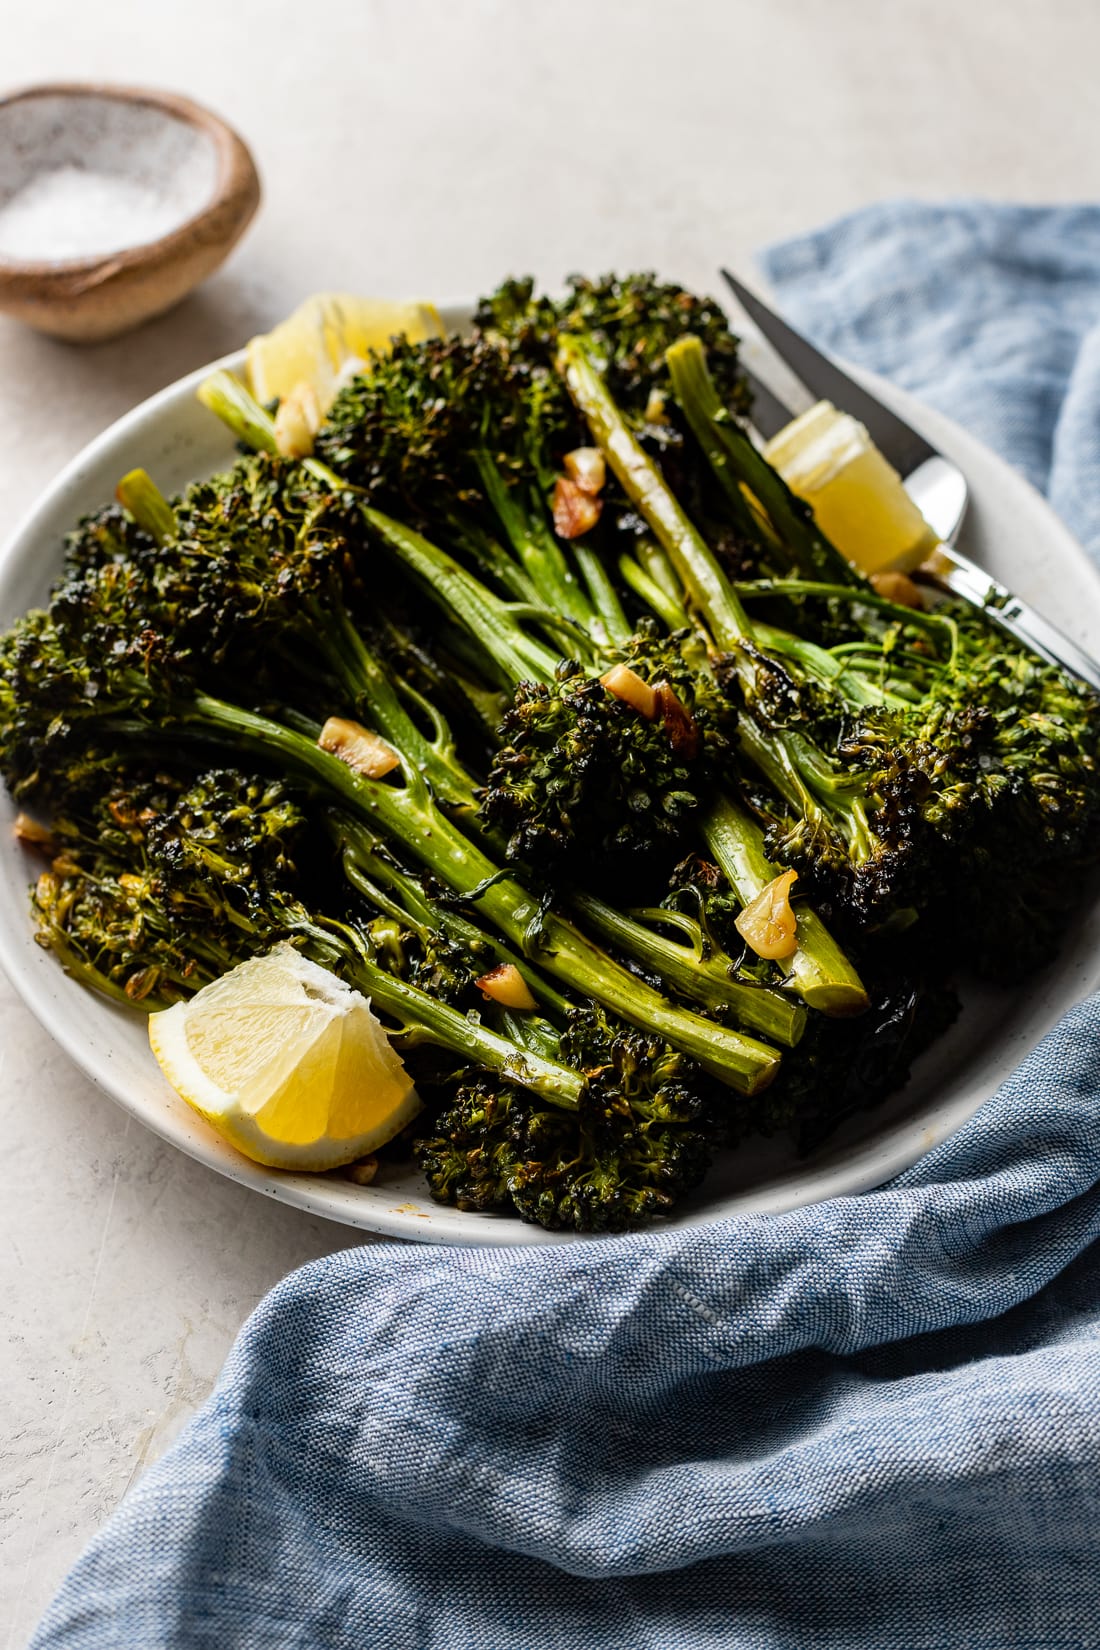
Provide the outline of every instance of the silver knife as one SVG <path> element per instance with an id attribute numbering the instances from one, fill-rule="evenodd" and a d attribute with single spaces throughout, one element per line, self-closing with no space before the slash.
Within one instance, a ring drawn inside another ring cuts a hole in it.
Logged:
<path id="1" fill-rule="evenodd" d="M 951 541 L 961 526 L 969 493 L 963 472 L 901 418 L 812 345 L 725 268 L 722 274 L 746 314 L 805 392 L 807 405 L 826 399 L 864 424 L 875 444 L 897 470 L 916 505 L 942 542 L 922 570 L 935 584 L 984 611 L 991 621 L 1040 656 L 1064 667 L 1100 691 L 1100 664 L 1064 633 L 957 550 Z M 747 375 L 754 394 L 753 423 L 766 440 L 797 416 L 768 385 L 751 372 Z"/>

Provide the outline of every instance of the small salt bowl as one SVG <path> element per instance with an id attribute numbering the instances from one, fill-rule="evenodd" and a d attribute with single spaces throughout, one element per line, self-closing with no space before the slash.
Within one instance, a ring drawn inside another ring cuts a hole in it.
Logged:
<path id="1" fill-rule="evenodd" d="M 239 136 L 217 116 L 181 95 L 99 85 L 57 84 L 33 88 L 0 100 L 0 309 L 42 331 L 67 340 L 91 342 L 115 336 L 170 307 L 219 266 L 252 219 L 260 199 L 260 183 L 251 154 Z"/>

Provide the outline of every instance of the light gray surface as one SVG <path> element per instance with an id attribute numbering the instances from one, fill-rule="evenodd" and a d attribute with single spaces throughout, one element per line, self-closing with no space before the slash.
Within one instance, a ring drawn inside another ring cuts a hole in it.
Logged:
<path id="1" fill-rule="evenodd" d="M 748 270 L 756 245 L 880 196 L 978 194 L 1037 200 L 1081 198 L 1097 192 L 1094 66 L 1100 49 L 1100 10 L 1092 0 L 832 0 L 559 0 L 551 7 L 515 0 L 332 0 L 322 9 L 253 0 L 135 4 L 45 0 L 2 9 L 4 89 L 47 79 L 96 77 L 165 86 L 209 102 L 252 142 L 267 190 L 259 221 L 224 271 L 175 312 L 121 341 L 80 351 L 0 323 L 0 522 L 5 533 L 47 480 L 88 439 L 136 401 L 274 320 L 322 285 L 393 294 L 476 291 L 507 271 L 533 270 L 551 281 L 573 268 L 654 266 L 689 283 L 712 287 L 719 259 Z M 0 1620 L 20 1647 L 65 1569 L 143 1465 L 160 1453 L 208 1390 L 236 1330 L 253 1303 L 292 1266 L 350 1241 L 346 1231 L 253 1196 L 162 1145 L 88 1086 L 0 983 L 0 1125 L 8 1170 L 0 1211 L 4 1354 L 0 1375 Z"/>

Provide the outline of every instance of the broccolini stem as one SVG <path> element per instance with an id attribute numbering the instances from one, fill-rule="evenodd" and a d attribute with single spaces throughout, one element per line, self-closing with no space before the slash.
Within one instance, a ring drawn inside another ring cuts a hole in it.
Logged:
<path id="1" fill-rule="evenodd" d="M 746 984 L 731 977 L 733 962 L 724 952 L 702 958 L 690 948 L 659 933 L 655 928 L 630 918 L 589 893 L 573 894 L 570 903 L 585 923 L 598 936 L 658 972 L 669 985 L 711 1008 L 733 1007 L 740 1024 L 791 1047 L 796 1046 L 805 1028 L 806 1010 L 781 991 Z M 655 918 L 668 917 L 668 913 L 654 912 Z"/>
<path id="2" fill-rule="evenodd" d="M 236 376 L 223 369 L 210 375 L 200 386 L 196 394 L 201 403 L 218 416 L 242 442 L 254 450 L 276 453 L 278 449 L 273 418 L 255 399 Z"/>
<path id="3" fill-rule="evenodd" d="M 440 909 L 412 877 L 378 853 L 375 840 L 358 821 L 345 814 L 333 814 L 327 820 L 330 834 L 341 847 L 344 869 L 349 881 L 370 903 L 427 936 L 436 930 L 464 943 L 468 948 L 487 947 L 499 961 L 516 966 L 536 998 L 559 1014 L 565 1015 L 573 1005 L 523 957 L 456 911 Z"/>
<path id="4" fill-rule="evenodd" d="M 538 900 L 500 870 L 441 813 L 423 783 L 402 788 L 364 777 L 302 735 L 247 710 L 199 693 L 190 703 L 172 707 L 182 723 L 198 724 L 230 744 L 268 754 L 275 751 L 292 770 L 338 798 L 369 827 L 403 844 L 458 894 L 478 899 L 478 907 L 505 937 L 527 954 L 534 951 L 545 970 L 640 1028 L 654 1031 L 726 1084 L 751 1095 L 769 1085 L 779 1068 L 779 1054 L 762 1042 L 723 1027 L 673 1003 L 618 964 L 561 915 L 541 910 Z"/>
<path id="5" fill-rule="evenodd" d="M 566 615 L 582 625 L 590 624 L 592 614 L 557 540 L 546 525 L 533 514 L 528 516 L 518 503 L 489 452 L 481 447 L 472 455 L 487 498 L 499 519 L 507 537 L 540 598 L 550 609 Z"/>
<path id="6" fill-rule="evenodd" d="M 558 658 L 544 644 L 519 629 L 515 605 L 500 600 L 451 557 L 411 529 L 365 504 L 361 509 L 365 520 L 378 536 L 428 588 L 445 611 L 458 617 L 490 650 L 509 686 L 523 679 L 553 680 Z"/>
<path id="7" fill-rule="evenodd" d="M 688 627 L 691 621 L 683 608 L 659 586 L 629 553 L 623 553 L 619 560 L 619 572 L 625 584 L 651 609 L 671 632 Z"/>
<path id="8" fill-rule="evenodd" d="M 792 660 L 799 665 L 809 678 L 836 691 L 849 708 L 857 710 L 872 706 L 890 706 L 903 709 L 908 702 L 854 670 L 846 668 L 842 658 L 832 652 L 793 634 L 755 620 L 754 631 L 762 646 L 772 653 Z"/>
<path id="9" fill-rule="evenodd" d="M 739 522 L 744 506 L 743 483 L 766 513 L 781 542 L 806 576 L 826 576 L 844 585 L 861 584 L 865 582 L 818 527 L 809 508 L 793 494 L 776 471 L 764 459 L 722 401 L 707 366 L 705 349 L 699 338 L 687 334 L 669 347 L 666 356 L 674 394 L 727 497 L 736 506 Z"/>
<path id="10" fill-rule="evenodd" d="M 274 418 L 255 398 L 241 380 L 227 370 L 219 369 L 203 381 L 196 392 L 197 399 L 220 419 L 244 445 L 255 451 L 277 454 L 279 450 Z M 339 476 L 329 467 L 312 456 L 302 460 L 303 468 L 336 493 L 359 493 L 363 491 Z"/>
<path id="11" fill-rule="evenodd" d="M 329 649 L 331 660 L 346 691 L 350 692 L 357 715 L 366 715 L 377 731 L 394 745 L 400 754 L 431 781 L 445 802 L 474 807 L 474 786 L 456 756 L 454 742 L 439 712 L 435 713 L 440 734 L 434 741 L 426 738 L 403 706 L 388 671 L 367 645 L 342 606 L 336 603 L 313 613 L 318 636 L 335 636 L 337 644 Z"/>
<path id="12" fill-rule="evenodd" d="M 552 1059 L 557 1051 L 560 1043 L 560 1030 L 542 1017 L 528 1013 L 502 1008 L 499 1013 L 499 1023 L 505 1036 L 523 1048 Z"/>
<path id="13" fill-rule="evenodd" d="M 514 599 L 529 602 L 538 600 L 538 591 L 528 575 L 501 543 L 477 524 L 463 520 L 453 513 L 446 518 L 447 540 L 461 548 L 482 573 L 496 579 Z"/>
<path id="14" fill-rule="evenodd" d="M 392 616 L 384 615 L 381 622 L 391 657 L 401 664 L 397 685 L 401 693 L 408 694 L 411 687 L 410 669 L 425 678 L 432 692 L 440 698 L 457 697 L 461 713 L 470 716 L 485 735 L 495 739 L 504 708 L 502 693 L 485 683 L 481 657 L 471 671 L 468 656 L 475 643 L 469 632 L 460 626 L 440 624 L 434 628 L 430 648 L 402 627 Z"/>
<path id="15" fill-rule="evenodd" d="M 160 545 L 177 534 L 177 521 L 173 509 L 147 472 L 140 467 L 125 474 L 116 487 L 116 499 L 135 521 Z"/>
<path id="16" fill-rule="evenodd" d="M 683 588 L 664 550 L 653 539 L 641 538 L 637 541 L 635 552 L 639 564 L 652 580 L 665 594 L 668 599 L 677 603 L 682 612 Z"/>
<path id="17" fill-rule="evenodd" d="M 116 980 L 95 966 L 75 943 L 60 922 L 40 923 L 37 935 L 39 944 L 46 946 L 58 957 L 66 973 L 83 985 L 131 1009 L 137 1008 L 148 1014 L 165 1006 L 153 996 L 133 996 Z"/>
<path id="18" fill-rule="evenodd" d="M 552 613 L 564 615 L 587 634 L 597 632 L 597 639 L 611 645 L 623 645 L 633 633 L 613 584 L 595 547 L 576 540 L 572 545 L 573 559 L 582 578 L 580 584 L 567 556 L 536 501 L 525 513 L 488 450 L 479 448 L 473 455 L 484 490 L 542 606 Z"/>
<path id="19" fill-rule="evenodd" d="M 635 630 L 627 618 L 617 591 L 598 549 L 579 540 L 573 543 L 573 554 L 589 595 L 597 620 L 602 628 L 604 641 L 611 646 L 622 647 L 629 641 Z"/>
<path id="20" fill-rule="evenodd" d="M 348 941 L 343 972 L 375 1006 L 404 1025 L 407 1042 L 427 1042 L 447 1048 L 464 1059 L 495 1071 L 564 1109 L 576 1110 L 587 1081 L 581 1073 L 500 1036 L 476 1020 L 388 973 L 370 957 L 368 949 L 347 929 Z M 323 930 L 316 930 L 322 941 L 327 938 Z"/>
<path id="21" fill-rule="evenodd" d="M 739 717 L 737 726 L 738 740 L 742 751 L 779 794 L 801 817 L 813 816 L 817 810 L 815 797 L 789 753 L 787 740 L 774 738 L 764 732 L 750 714 Z"/>
<path id="22" fill-rule="evenodd" d="M 530 620 L 541 626 L 545 632 L 564 645 L 563 652 L 568 656 L 582 655 L 591 658 L 598 657 L 600 652 L 598 640 L 573 619 L 565 615 L 560 615 L 543 606 L 526 602 L 508 602 L 503 607 L 504 616 L 517 621 Z M 591 627 L 594 622 L 591 617 L 588 622 Z"/>
<path id="23" fill-rule="evenodd" d="M 956 622 L 948 615 L 907 607 L 880 596 L 867 584 L 838 585 L 833 583 L 799 579 L 762 579 L 733 582 L 738 594 L 749 598 L 779 596 L 819 596 L 841 600 L 851 605 L 864 606 L 881 612 L 905 625 L 923 629 L 931 633 L 946 634 L 953 659 L 958 629 Z"/>
<path id="24" fill-rule="evenodd" d="M 833 1017 L 856 1016 L 869 1006 L 868 994 L 853 966 L 814 910 L 799 904 L 797 925 L 798 951 L 778 964 L 808 1006 Z M 741 903 L 747 906 L 780 872 L 765 856 L 763 831 L 744 809 L 727 797 L 720 797 L 710 806 L 702 827 L 708 848 Z"/>
<path id="25" fill-rule="evenodd" d="M 706 622 L 719 646 L 731 651 L 752 634 L 748 618 L 715 557 L 670 490 L 655 463 L 642 448 L 614 400 L 583 336 L 572 334 L 561 338 L 556 364 L 578 408 L 587 421 L 594 440 L 605 455 L 629 499 L 642 514 L 672 562 L 693 603 Z"/>
<path id="26" fill-rule="evenodd" d="M 861 792 L 865 782 L 858 774 L 837 774 L 818 749 L 796 732 L 785 730 L 783 739 L 768 736 L 749 716 L 743 716 L 738 723 L 738 735 L 742 750 L 799 817 L 828 827 L 833 824 L 857 865 L 869 858 L 875 845 L 867 820 Z"/>

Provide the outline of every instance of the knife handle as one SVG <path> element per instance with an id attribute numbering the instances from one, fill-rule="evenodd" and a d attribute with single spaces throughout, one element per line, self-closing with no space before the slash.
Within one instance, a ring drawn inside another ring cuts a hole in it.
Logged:
<path id="1" fill-rule="evenodd" d="M 990 621 L 1032 651 L 1082 679 L 1100 692 L 1100 664 L 1060 630 L 951 546 L 941 544 L 921 569 L 921 574 L 943 589 L 982 609 Z"/>

